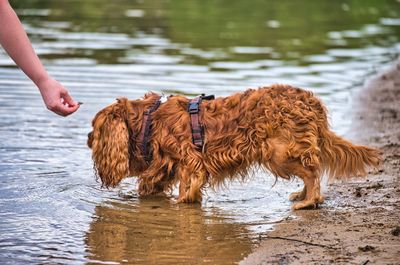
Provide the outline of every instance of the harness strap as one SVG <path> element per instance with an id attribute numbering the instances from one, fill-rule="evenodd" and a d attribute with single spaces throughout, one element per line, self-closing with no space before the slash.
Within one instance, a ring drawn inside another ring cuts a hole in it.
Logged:
<path id="1" fill-rule="evenodd" d="M 150 162 L 152 158 L 150 153 L 149 146 L 149 141 L 151 136 L 152 114 L 153 112 L 157 110 L 161 103 L 160 99 L 158 99 L 150 108 L 145 111 L 143 117 L 141 130 L 137 138 L 142 154 L 146 162 Z"/>
<path id="2" fill-rule="evenodd" d="M 190 119 L 192 135 L 192 139 L 193 143 L 198 149 L 202 150 L 204 145 L 204 127 L 201 123 L 200 118 L 200 105 L 203 99 L 206 100 L 210 100 L 214 99 L 214 95 L 205 96 L 204 94 L 202 95 L 194 98 L 189 101 L 189 104 L 188 111 L 190 115 Z"/>
<path id="3" fill-rule="evenodd" d="M 197 148 L 201 149 L 204 143 L 203 140 L 203 128 L 201 124 L 200 123 L 200 119 L 199 115 L 200 109 L 201 97 L 198 97 L 191 99 L 189 103 L 189 107 L 188 112 L 189 110 L 191 124 L 192 138 L 193 143 Z"/>

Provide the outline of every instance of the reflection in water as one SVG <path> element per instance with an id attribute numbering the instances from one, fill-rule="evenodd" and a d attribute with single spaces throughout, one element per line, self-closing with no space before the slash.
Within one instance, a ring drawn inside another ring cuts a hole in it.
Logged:
<path id="1" fill-rule="evenodd" d="M 110 0 L 28 1 L 10 1 L 20 15 L 36 49 L 49 71 L 67 87 L 76 100 L 84 102 L 79 111 L 65 120 L 47 112 L 35 88 L 0 48 L 0 264 L 154 263 L 191 263 L 232 264 L 242 259 L 251 249 L 258 234 L 271 229 L 270 222 L 279 220 L 289 212 L 288 194 L 299 188 L 297 182 L 279 182 L 272 188 L 273 178 L 257 173 L 249 182 L 232 184 L 216 192 L 207 190 L 202 206 L 176 205 L 166 198 L 124 198 L 121 193 L 136 194 L 134 179 L 128 180 L 116 189 L 105 190 L 94 180 L 90 152 L 85 143 L 93 116 L 117 97 L 139 98 L 148 90 L 189 95 L 203 93 L 225 96 L 243 89 L 276 83 L 285 83 L 311 89 L 327 104 L 335 131 L 343 135 L 348 126 L 351 96 L 367 75 L 394 58 L 400 52 L 400 2 L 389 0 L 339 1 L 264 1 L 196 0 L 186 1 L 164 0 L 140 1 Z"/>
<path id="2" fill-rule="evenodd" d="M 231 264 L 233 260 L 240 260 L 249 253 L 253 244 L 247 236 L 248 232 L 246 226 L 235 223 L 222 217 L 216 209 L 210 213 L 204 212 L 199 205 L 182 205 L 172 204 L 168 198 L 153 197 L 140 201 L 136 204 L 126 202 L 108 201 L 95 208 L 95 217 L 86 236 L 86 241 L 89 253 L 88 257 L 92 260 L 111 261 L 133 264 L 197 264 L 201 263 L 222 264 Z"/>

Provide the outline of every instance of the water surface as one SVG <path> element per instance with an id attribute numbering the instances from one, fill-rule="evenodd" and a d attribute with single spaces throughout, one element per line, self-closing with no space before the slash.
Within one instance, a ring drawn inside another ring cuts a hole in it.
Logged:
<path id="1" fill-rule="evenodd" d="M 289 193 L 300 188 L 300 183 L 280 181 L 273 187 L 274 178 L 259 172 L 244 183 L 232 183 L 225 189 L 207 190 L 202 205 L 176 205 L 172 196 L 138 199 L 135 178 L 126 180 L 118 188 L 109 190 L 101 189 L 93 174 L 90 151 L 86 146 L 86 138 L 94 114 L 120 96 L 136 99 L 151 90 L 168 94 L 179 93 L 191 96 L 202 93 L 224 96 L 247 88 L 278 83 L 287 83 L 312 90 L 327 104 L 334 130 L 344 135 L 350 123 L 351 99 L 367 76 L 394 59 L 400 50 L 400 4 L 396 1 L 250 1 L 136 1 L 72 0 L 68 1 L 11 1 L 20 16 L 36 50 L 51 74 L 67 87 L 76 100 L 85 103 L 77 113 L 65 119 L 46 111 L 38 91 L 5 54 L 0 52 L 0 263 L 5 264 L 230 264 L 240 261 L 258 244 L 258 235 L 272 229 L 272 223 L 286 217 L 290 210 Z"/>

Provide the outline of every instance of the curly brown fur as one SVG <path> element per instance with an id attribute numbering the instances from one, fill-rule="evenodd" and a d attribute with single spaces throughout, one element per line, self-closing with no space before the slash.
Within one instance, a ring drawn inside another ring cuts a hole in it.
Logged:
<path id="1" fill-rule="evenodd" d="M 153 158 L 148 166 L 141 153 L 136 137 L 141 130 L 143 114 L 159 97 L 156 93 L 148 93 L 140 100 L 121 99 L 99 112 L 93 120 L 93 132 L 89 133 L 88 146 L 92 148 L 94 165 L 97 173 L 106 187 L 115 186 L 124 178 L 131 176 L 138 176 L 140 195 L 147 195 L 167 191 L 179 182 L 179 202 L 201 202 L 202 190 L 207 183 L 214 187 L 236 177 L 245 178 L 255 166 L 261 166 L 276 176 L 288 179 L 294 176 L 300 177 L 305 185 L 302 191 L 291 194 L 290 199 L 300 201 L 293 205 L 293 209 L 313 208 L 324 201 L 320 191 L 320 175 L 326 173 L 332 178 L 343 178 L 364 175 L 367 166 L 376 167 L 380 160 L 379 151 L 368 147 L 354 145 L 331 132 L 328 125 L 326 109 L 321 102 L 310 92 L 286 85 L 272 85 L 274 86 L 252 89 L 226 97 L 221 97 L 211 101 L 202 101 L 200 117 L 205 129 L 205 144 L 203 152 L 197 150 L 192 141 L 189 115 L 187 111 L 189 100 L 182 96 L 172 96 L 153 113 L 152 134 L 150 142 Z"/>

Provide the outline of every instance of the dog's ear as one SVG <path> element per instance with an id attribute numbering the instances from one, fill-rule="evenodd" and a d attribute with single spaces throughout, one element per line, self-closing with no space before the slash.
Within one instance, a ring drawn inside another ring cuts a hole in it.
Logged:
<path id="1" fill-rule="evenodd" d="M 128 148 L 129 144 L 129 132 L 123 115 L 121 115 L 121 108 L 124 105 L 118 103 L 98 113 L 93 122 L 93 130 L 89 138 L 92 150 L 92 157 L 96 174 L 101 180 L 103 185 L 107 187 L 115 187 L 121 180 L 129 175 L 129 152 Z"/>

